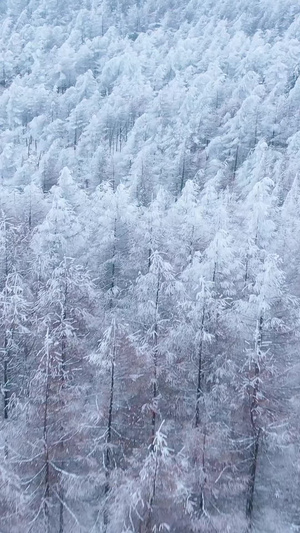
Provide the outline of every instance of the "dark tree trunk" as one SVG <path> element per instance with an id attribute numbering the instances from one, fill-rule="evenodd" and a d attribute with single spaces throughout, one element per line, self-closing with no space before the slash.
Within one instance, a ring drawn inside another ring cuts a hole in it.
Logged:
<path id="1" fill-rule="evenodd" d="M 200 410 L 201 399 L 203 398 L 203 338 L 205 319 L 205 304 L 203 305 L 200 332 L 200 341 L 198 351 L 198 366 L 197 385 L 196 398 L 195 421 L 195 428 L 199 428 L 200 424 L 200 419 L 201 415 Z M 196 501 L 197 512 L 199 516 L 202 516 L 204 509 L 204 496 L 205 474 L 205 467 L 206 445 L 206 436 L 205 427 L 203 427 L 203 437 L 202 460 L 202 471 L 203 481 L 201 481 L 200 489 L 197 494 Z"/>
<path id="2" fill-rule="evenodd" d="M 116 328 L 115 317 L 113 320 L 113 342 L 111 358 L 110 388 L 109 398 L 108 413 L 106 436 L 106 444 L 104 452 L 105 479 L 104 492 L 104 503 L 103 518 L 104 532 L 106 532 L 109 523 L 108 506 L 108 498 L 111 486 L 110 485 L 110 481 L 111 471 L 113 467 L 113 463 L 111 451 L 113 417 L 114 407 L 115 385 L 115 372 L 116 352 L 117 348 L 116 339 Z"/>
<path id="3" fill-rule="evenodd" d="M 4 383 L 4 419 L 8 419 L 9 399 L 9 394 L 8 375 L 8 362 L 6 359 L 4 362 L 4 373 L 3 377 Z"/>
<path id="4" fill-rule="evenodd" d="M 153 361 L 153 375 L 152 398 L 152 405 L 151 428 L 151 451 L 153 450 L 153 446 L 155 437 L 156 429 L 157 409 L 158 387 L 157 383 L 158 371 L 158 308 L 159 304 L 160 282 L 160 276 L 158 272 L 156 295 L 155 304 L 155 313 L 154 336 Z"/>
<path id="5" fill-rule="evenodd" d="M 44 495 L 43 508 L 45 520 L 45 528 L 47 533 L 50 533 L 51 528 L 50 527 L 49 504 L 50 492 L 50 469 L 49 454 L 48 431 L 48 412 L 49 404 L 50 382 L 49 372 L 50 370 L 49 352 L 48 341 L 48 331 L 47 334 L 47 347 L 46 374 L 45 394 L 44 405 L 44 412 L 43 429 L 44 451 L 45 470 L 44 485 Z"/>
<path id="6" fill-rule="evenodd" d="M 60 377 L 61 381 L 61 388 L 62 396 L 65 387 L 66 371 L 67 342 L 66 333 L 63 331 L 61 343 L 61 373 Z M 64 473 L 61 473 L 60 479 L 59 494 L 59 533 L 63 533 L 64 529 L 64 492 L 63 481 L 62 477 Z M 68 288 L 67 278 L 65 281 L 64 300 L 62 318 L 62 323 L 63 328 L 67 319 L 67 310 Z M 61 468 L 62 472 L 63 472 L 65 464 L 64 463 L 64 456 L 65 452 L 64 447 L 64 428 L 62 422 L 61 433 L 60 453 L 61 455 Z M 64 400 L 63 396 L 61 400 L 61 404 L 62 410 L 64 407 Z"/>
<path id="7" fill-rule="evenodd" d="M 234 164 L 233 169 L 233 173 L 232 177 L 233 181 L 235 179 L 238 166 L 239 147 L 240 146 L 237 146 L 235 156 Z"/>
<path id="8" fill-rule="evenodd" d="M 256 350 L 255 359 L 252 364 L 253 370 L 253 382 L 250 400 L 250 408 L 251 438 L 251 451 L 248 488 L 246 504 L 246 515 L 248 522 L 248 530 L 251 531 L 252 527 L 253 519 L 254 501 L 258 462 L 261 431 L 258 418 L 258 405 L 259 383 L 259 377 L 260 373 L 259 360 L 261 356 L 262 343 L 263 321 L 263 316 L 260 314 L 256 343 Z"/>
<path id="9" fill-rule="evenodd" d="M 150 453 L 155 453 L 155 468 L 152 483 L 151 492 L 148 504 L 148 511 L 147 518 L 145 524 L 145 533 L 150 533 L 153 531 L 152 527 L 152 523 L 153 509 L 156 492 L 157 478 L 158 466 L 158 462 L 157 451 L 154 451 Z"/>
<path id="10" fill-rule="evenodd" d="M 256 434 L 253 438 L 253 442 L 251 448 L 251 461 L 249 477 L 249 482 L 247 498 L 246 505 L 246 516 L 248 520 L 248 530 L 251 531 L 252 527 L 252 522 L 254 502 L 254 498 L 256 478 L 258 458 L 259 453 L 260 435 L 261 430 L 259 428 Z"/>
<path id="11" fill-rule="evenodd" d="M 198 428 L 200 423 L 200 405 L 201 399 L 203 395 L 203 337 L 205 317 L 205 307 L 203 306 L 201 323 L 200 332 L 200 342 L 198 350 L 198 368 L 197 383 L 196 398 L 195 421 L 195 428 Z"/>
<path id="12" fill-rule="evenodd" d="M 105 478 L 104 495 L 105 499 L 103 516 L 104 530 L 106 532 L 109 521 L 108 512 L 107 500 L 110 490 L 110 479 L 112 464 L 111 449 L 110 449 L 112 438 L 112 428 L 113 414 L 114 398 L 115 376 L 115 343 L 114 341 L 113 354 L 113 358 L 111 364 L 111 373 L 110 390 L 109 405 L 107 427 L 106 442 L 106 446 L 104 454 L 105 474 Z"/>

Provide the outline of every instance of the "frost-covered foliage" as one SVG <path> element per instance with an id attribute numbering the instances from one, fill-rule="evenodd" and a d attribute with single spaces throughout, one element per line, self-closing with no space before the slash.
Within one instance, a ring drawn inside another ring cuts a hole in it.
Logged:
<path id="1" fill-rule="evenodd" d="M 298 0 L 4 0 L 0 1 L 0 379 L 2 400 L 0 438 L 0 531 L 6 533 L 214 533 L 286 533 L 300 530 L 299 393 L 300 259 L 300 63 L 300 5 Z"/>

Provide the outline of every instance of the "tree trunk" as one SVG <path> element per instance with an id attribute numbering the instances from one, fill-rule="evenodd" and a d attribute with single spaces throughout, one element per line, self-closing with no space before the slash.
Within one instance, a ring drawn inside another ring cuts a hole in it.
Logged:
<path id="1" fill-rule="evenodd" d="M 160 276 L 158 272 L 155 306 L 155 313 L 154 336 L 153 361 L 153 375 L 152 398 L 152 406 L 151 429 L 151 451 L 153 450 L 153 446 L 155 437 L 156 429 L 157 409 L 158 387 L 157 382 L 158 360 L 158 307 L 159 303 L 160 281 Z"/>
<path id="2" fill-rule="evenodd" d="M 200 341 L 198 351 L 198 365 L 197 384 L 196 397 L 195 420 L 195 429 L 199 428 L 200 424 L 200 406 L 201 400 L 203 396 L 203 336 L 205 320 L 205 302 L 203 305 L 201 322 L 200 331 Z M 205 425 L 203 428 L 203 438 L 202 461 L 202 469 L 203 481 L 201 481 L 200 489 L 196 497 L 198 515 L 202 516 L 204 509 L 204 498 L 205 470 L 206 440 L 206 436 Z"/>
<path id="3" fill-rule="evenodd" d="M 183 159 L 181 175 L 180 189 L 180 193 L 181 193 L 184 187 L 185 183 L 185 173 L 186 167 L 185 156 L 184 154 Z"/>
<path id="4" fill-rule="evenodd" d="M 65 331 L 63 331 L 61 343 L 61 389 L 62 395 L 65 386 L 66 370 L 66 360 L 67 340 L 66 336 Z M 62 472 L 61 475 L 59 490 L 59 533 L 63 533 L 64 529 L 64 490 L 62 476 Z M 67 318 L 67 310 L 68 288 L 67 279 L 65 280 L 64 301 L 62 313 L 62 320 L 63 328 Z M 60 445 L 61 461 L 61 470 L 63 473 L 64 467 L 64 428 L 62 422 L 61 433 L 61 441 Z M 62 405 L 62 410 L 64 406 L 64 400 L 63 397 L 61 401 Z"/>
<path id="5" fill-rule="evenodd" d="M 248 520 L 248 530 L 251 531 L 252 527 L 252 521 L 254 501 L 254 497 L 256 478 L 257 467 L 259 450 L 260 436 L 261 429 L 259 428 L 256 434 L 253 438 L 253 442 L 251 448 L 251 456 L 250 475 L 246 505 L 246 516 Z"/>
<path id="6" fill-rule="evenodd" d="M 4 373 L 3 377 L 4 383 L 4 419 L 8 419 L 9 398 L 8 379 L 8 363 L 7 358 L 4 362 Z"/>
<path id="7" fill-rule="evenodd" d="M 106 440 L 106 448 L 104 453 L 105 475 L 104 498 L 105 498 L 103 516 L 104 532 L 106 532 L 109 521 L 107 500 L 110 490 L 110 479 L 112 464 L 111 449 L 110 449 L 112 438 L 112 431 L 113 413 L 114 403 L 115 381 L 115 370 L 116 348 L 116 332 L 115 319 L 114 317 L 113 330 L 113 347 L 111 363 L 110 389 L 109 404 L 107 427 Z"/>
<path id="8" fill-rule="evenodd" d="M 103 517 L 104 533 L 106 532 L 109 523 L 108 506 L 108 497 L 110 490 L 110 480 L 112 465 L 111 449 L 112 433 L 113 412 L 114 404 L 115 382 L 115 371 L 116 349 L 116 331 L 115 316 L 113 319 L 113 344 L 111 364 L 110 375 L 110 388 L 108 412 L 106 439 L 106 445 L 104 453 L 105 478 L 104 493 L 104 504 Z M 110 289 L 111 292 L 109 302 L 109 308 L 111 312 L 114 304 L 114 299 L 113 294 L 115 286 L 116 280 L 115 281 L 116 269 L 115 259 L 116 251 L 117 223 L 117 216 L 115 216 L 114 221 L 113 236 L 114 236 L 112 252 L 111 278 Z M 115 192 L 115 184 L 113 180 L 113 189 Z"/>
<path id="9" fill-rule="evenodd" d="M 203 354 L 203 336 L 205 317 L 205 307 L 203 306 L 201 323 L 200 336 L 200 342 L 198 352 L 198 368 L 197 385 L 196 398 L 195 421 L 195 428 L 198 428 L 200 423 L 200 402 L 203 395 L 203 362 L 202 358 Z"/>
<path id="10" fill-rule="evenodd" d="M 202 472 L 203 480 L 201 481 L 199 495 L 197 505 L 198 508 L 197 511 L 200 518 L 203 515 L 205 506 L 205 499 L 204 490 L 206 482 L 206 475 L 205 471 L 206 467 L 206 460 L 205 462 L 206 454 L 206 429 L 204 426 L 203 433 L 203 437 L 202 458 Z"/>
<path id="11" fill-rule="evenodd" d="M 60 488 L 60 501 L 59 520 L 59 533 L 63 533 L 64 529 L 64 503 L 63 505 L 64 497 L 64 491 L 62 485 Z M 62 469 L 64 465 L 62 462 Z"/>
<path id="12" fill-rule="evenodd" d="M 156 492 L 157 478 L 158 466 L 158 462 L 157 449 L 155 452 L 155 467 L 152 483 L 152 485 L 151 492 L 148 504 L 148 511 L 147 518 L 145 524 L 145 533 L 150 533 L 153 531 L 152 528 L 152 523 L 153 509 Z"/>
<path id="13" fill-rule="evenodd" d="M 50 491 L 49 453 L 48 434 L 48 412 L 49 402 L 50 382 L 49 371 L 50 367 L 49 354 L 49 341 L 48 332 L 47 330 L 46 341 L 46 380 L 45 389 L 44 412 L 43 429 L 44 451 L 45 470 L 44 487 L 44 497 L 43 508 L 45 520 L 45 529 L 47 533 L 50 533 L 49 501 Z"/>
<path id="14" fill-rule="evenodd" d="M 238 164 L 239 148 L 239 144 L 236 149 L 235 158 L 233 167 L 233 171 L 232 180 L 235 180 Z"/>
<path id="15" fill-rule="evenodd" d="M 263 323 L 263 317 L 261 313 L 259 320 L 257 332 L 255 351 L 255 359 L 252 363 L 254 372 L 254 380 L 252 388 L 252 392 L 250 402 L 250 418 L 252 435 L 251 452 L 248 490 L 246 504 L 246 516 L 248 520 L 248 529 L 250 532 L 252 528 L 253 516 L 254 500 L 257 471 L 257 466 L 258 460 L 261 429 L 258 422 L 258 411 L 257 413 L 258 405 L 259 381 L 260 370 L 259 363 L 259 359 L 261 355 Z"/>

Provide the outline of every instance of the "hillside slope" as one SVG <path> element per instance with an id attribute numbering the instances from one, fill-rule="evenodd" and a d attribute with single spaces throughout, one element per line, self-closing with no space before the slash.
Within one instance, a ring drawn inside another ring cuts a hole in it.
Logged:
<path id="1" fill-rule="evenodd" d="M 300 531 L 299 455 L 300 197 L 300 4 L 295 0 L 190 0 L 2 0 L 0 7 L 0 303 L 1 389 L 0 530 L 6 533 L 146 533 L 155 532 L 284 533 Z"/>

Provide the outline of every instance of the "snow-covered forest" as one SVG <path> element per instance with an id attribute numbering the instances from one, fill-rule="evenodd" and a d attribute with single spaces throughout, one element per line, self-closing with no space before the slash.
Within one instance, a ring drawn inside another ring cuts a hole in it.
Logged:
<path id="1" fill-rule="evenodd" d="M 300 531 L 300 3 L 294 0 L 0 0 L 0 16 L 0 522 L 0 533 L 290 533 Z"/>

